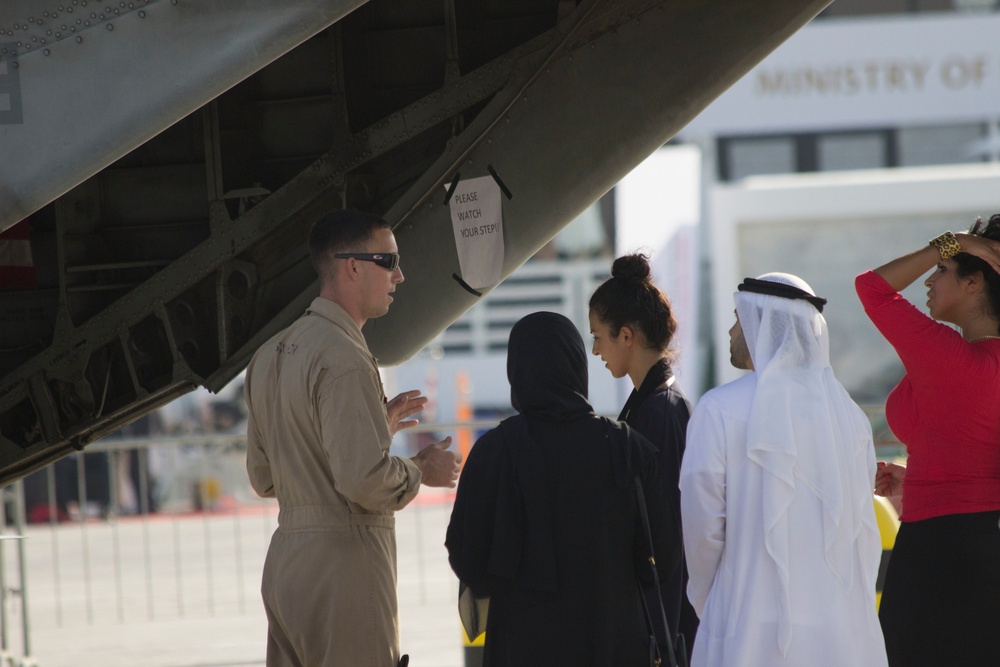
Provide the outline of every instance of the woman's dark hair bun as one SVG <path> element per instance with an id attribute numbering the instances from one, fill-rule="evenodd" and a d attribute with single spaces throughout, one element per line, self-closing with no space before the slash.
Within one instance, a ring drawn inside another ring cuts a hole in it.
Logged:
<path id="1" fill-rule="evenodd" d="M 988 220 L 978 217 L 970 230 L 970 233 L 994 240 L 1000 241 L 1000 213 L 991 215 Z"/>
<path id="2" fill-rule="evenodd" d="M 1000 275 L 985 260 L 967 253 L 961 252 L 953 258 L 957 264 L 957 272 L 959 276 L 968 276 L 981 271 L 986 284 L 986 295 L 989 312 L 995 317 L 1000 319 Z M 1000 242 L 1000 214 L 994 214 L 987 220 L 981 217 L 977 218 L 969 233 Z"/>
<path id="3" fill-rule="evenodd" d="M 611 273 L 614 278 L 629 280 L 647 281 L 651 279 L 651 269 L 646 255 L 637 253 L 637 254 L 624 255 L 616 259 L 613 264 Z"/>

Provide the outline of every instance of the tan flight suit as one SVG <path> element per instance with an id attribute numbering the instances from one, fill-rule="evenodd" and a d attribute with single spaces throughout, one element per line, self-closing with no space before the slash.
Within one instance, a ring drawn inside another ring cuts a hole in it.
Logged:
<path id="1" fill-rule="evenodd" d="M 246 371 L 245 396 L 249 411 L 247 467 L 252 486 L 261 496 L 277 498 L 279 506 L 278 528 L 273 535 L 264 565 L 262 592 L 268 622 L 267 667 L 395 667 L 400 655 L 396 590 L 396 550 L 393 511 L 404 507 L 418 492 L 422 473 L 409 459 L 389 456 L 390 439 L 383 391 L 377 366 L 357 325 L 338 304 L 317 297 L 304 316 L 259 348 Z"/>

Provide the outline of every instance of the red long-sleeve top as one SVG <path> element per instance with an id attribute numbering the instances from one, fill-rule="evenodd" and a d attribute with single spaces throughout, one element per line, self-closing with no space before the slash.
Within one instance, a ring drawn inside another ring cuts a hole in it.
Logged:
<path id="1" fill-rule="evenodd" d="M 973 343 L 968 342 L 957 331 L 930 318 L 907 301 L 878 274 L 870 271 L 856 277 L 856 290 L 868 316 L 898 354 L 907 373 L 890 393 L 886 403 L 886 417 L 889 426 L 908 451 L 907 471 L 903 486 L 903 521 L 915 521 L 943 515 L 987 511 L 1000 509 L 1000 339 L 987 339 Z"/>

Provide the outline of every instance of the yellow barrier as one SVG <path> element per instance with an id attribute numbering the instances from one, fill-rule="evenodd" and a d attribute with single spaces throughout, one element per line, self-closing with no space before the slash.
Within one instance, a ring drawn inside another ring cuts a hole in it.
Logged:
<path id="1" fill-rule="evenodd" d="M 484 646 L 485 642 L 485 632 L 481 633 L 478 637 L 474 639 L 470 639 L 464 629 L 462 629 L 463 642 L 464 646 L 469 647 Z"/>
<path id="2" fill-rule="evenodd" d="M 888 499 L 880 496 L 874 496 L 874 505 L 876 518 L 881 538 L 883 551 L 876 582 L 876 606 L 880 605 L 886 572 L 900 523 L 897 512 Z"/>

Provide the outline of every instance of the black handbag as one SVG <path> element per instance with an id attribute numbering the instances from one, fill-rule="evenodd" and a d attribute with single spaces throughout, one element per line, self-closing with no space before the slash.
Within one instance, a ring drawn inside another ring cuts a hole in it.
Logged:
<path id="1" fill-rule="evenodd" d="M 655 557 L 651 532 L 642 484 L 639 475 L 635 476 L 635 487 L 639 510 L 649 545 L 649 556 L 648 561 L 653 579 L 655 595 L 659 608 L 659 620 L 662 624 L 666 641 L 666 647 L 662 651 L 656 639 L 655 623 L 651 611 L 648 607 L 641 582 L 637 579 L 637 585 L 642 603 L 649 636 L 649 655 L 651 667 L 660 667 L 663 663 L 663 656 L 665 652 L 668 667 L 688 667 L 685 642 L 683 636 L 678 634 L 675 640 L 668 623 L 664 604 L 660 590 L 660 584 L 655 562 Z"/>

